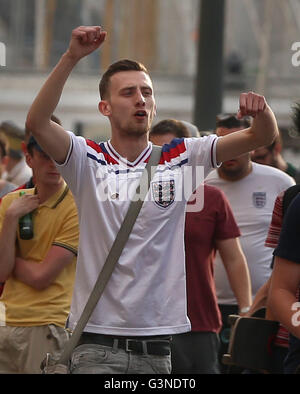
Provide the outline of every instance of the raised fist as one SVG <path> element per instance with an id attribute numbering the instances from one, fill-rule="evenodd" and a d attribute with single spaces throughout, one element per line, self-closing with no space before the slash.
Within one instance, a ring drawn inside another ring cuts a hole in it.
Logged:
<path id="1" fill-rule="evenodd" d="M 251 116 L 255 119 L 256 115 L 265 110 L 267 106 L 267 104 L 264 96 L 259 95 L 253 92 L 248 92 L 250 93 L 242 93 L 240 96 L 240 105 L 239 110 L 237 116 L 240 119 L 245 116 Z"/>
<path id="2" fill-rule="evenodd" d="M 94 51 L 99 48 L 104 41 L 106 37 L 107 33 L 99 26 L 80 26 L 72 31 L 71 39 L 67 53 L 78 60 L 81 58 L 86 56 Z"/>

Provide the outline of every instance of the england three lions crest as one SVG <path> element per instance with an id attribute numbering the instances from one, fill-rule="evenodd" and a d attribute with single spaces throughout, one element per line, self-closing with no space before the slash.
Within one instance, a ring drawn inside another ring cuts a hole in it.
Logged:
<path id="1" fill-rule="evenodd" d="M 161 207 L 166 208 L 172 204 L 174 202 L 175 198 L 175 181 L 173 180 L 168 180 L 164 181 L 160 181 L 154 182 L 152 184 L 152 192 L 154 200 L 157 205 Z"/>
<path id="2" fill-rule="evenodd" d="M 266 192 L 254 192 L 252 195 L 253 203 L 254 207 L 258 208 L 262 208 L 265 207 L 266 203 Z"/>

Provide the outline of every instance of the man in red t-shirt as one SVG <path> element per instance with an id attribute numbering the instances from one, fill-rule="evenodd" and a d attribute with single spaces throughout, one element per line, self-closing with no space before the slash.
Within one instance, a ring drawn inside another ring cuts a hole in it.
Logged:
<path id="1" fill-rule="evenodd" d="M 173 336 L 172 347 L 172 373 L 205 373 L 210 374 L 219 372 L 219 363 L 218 359 L 219 341 L 218 334 L 222 326 L 222 321 L 217 301 L 213 272 L 215 254 L 217 249 L 222 258 L 232 289 L 236 296 L 240 309 L 251 304 L 251 285 L 246 260 L 240 246 L 239 240 L 240 232 L 227 199 L 222 191 L 212 186 L 204 185 L 204 206 L 201 212 L 186 212 L 185 245 L 186 261 L 188 313 L 192 328 L 192 332 Z"/>

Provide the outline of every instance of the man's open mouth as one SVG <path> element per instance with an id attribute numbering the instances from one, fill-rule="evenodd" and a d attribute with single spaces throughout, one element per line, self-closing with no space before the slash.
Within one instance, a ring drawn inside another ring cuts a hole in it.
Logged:
<path id="1" fill-rule="evenodd" d="M 137 111 L 134 115 L 135 117 L 142 118 L 147 116 L 147 112 L 142 110 Z"/>

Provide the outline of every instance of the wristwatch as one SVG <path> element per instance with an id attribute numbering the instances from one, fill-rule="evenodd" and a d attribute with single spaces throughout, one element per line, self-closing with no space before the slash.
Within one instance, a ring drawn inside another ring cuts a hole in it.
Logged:
<path id="1" fill-rule="evenodd" d="M 243 307 L 239 309 L 239 314 L 243 313 L 242 314 L 249 312 L 250 308 L 250 306 L 245 306 L 247 307 Z"/>

